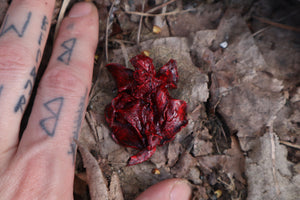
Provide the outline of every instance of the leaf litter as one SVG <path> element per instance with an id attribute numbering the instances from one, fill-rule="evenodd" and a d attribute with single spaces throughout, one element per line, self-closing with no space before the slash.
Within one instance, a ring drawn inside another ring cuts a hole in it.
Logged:
<path id="1" fill-rule="evenodd" d="M 112 1 L 101 1 L 95 0 L 99 13 L 100 35 L 95 64 L 93 87 L 90 97 L 90 101 L 79 140 L 80 145 L 75 170 L 74 199 L 133 199 L 148 187 L 165 179 L 175 177 L 186 178 L 193 186 L 193 199 L 296 199 L 299 195 L 300 175 L 300 90 L 299 33 L 290 30 L 298 30 L 299 22 L 298 2 L 294 0 L 270 2 L 266 0 L 258 1 L 161 1 L 115 1 L 112 7 Z M 104 67 L 109 62 L 115 62 L 131 68 L 128 59 L 146 50 L 153 60 L 155 66 L 159 67 L 171 59 L 178 61 L 178 72 L 179 76 L 178 89 L 170 92 L 173 97 L 187 101 L 188 125 L 178 133 L 174 140 L 165 146 L 158 147 L 157 151 L 150 160 L 135 166 L 126 167 L 128 156 L 135 154 L 136 150 L 120 146 L 111 139 L 111 131 L 105 121 L 104 114 L 105 107 L 117 94 L 116 86 L 111 76 Z M 62 1 L 57 1 L 52 24 L 55 24 Z M 10 2 L 3 0 L 0 5 L 3 14 Z M 50 51 L 46 50 L 42 64 L 46 66 L 47 56 L 50 57 Z M 160 27 L 160 32 L 153 32 L 153 26 Z M 54 31 L 52 27 L 49 39 L 54 38 Z M 106 54 L 108 62 L 105 61 L 105 48 L 109 49 Z M 70 6 L 74 4 L 76 0 L 70 0 Z M 107 46 L 104 44 L 107 35 Z M 140 43 L 136 44 L 138 36 Z"/>
<path id="2" fill-rule="evenodd" d="M 257 40 L 257 36 L 253 36 L 253 27 L 249 27 L 249 20 L 244 20 L 254 12 L 250 8 L 246 14 L 240 9 L 232 8 L 221 2 L 195 5 L 196 11 L 177 14 L 165 17 L 157 16 L 153 17 L 145 16 L 139 44 L 129 43 L 124 43 L 119 50 L 117 46 L 110 46 L 109 58 L 108 62 L 119 63 L 132 69 L 128 62 L 129 58 L 144 51 L 148 52 L 153 60 L 155 66 L 160 67 L 170 59 L 176 59 L 178 63 L 178 72 L 179 76 L 178 89 L 170 92 L 173 97 L 187 101 L 188 123 L 187 127 L 181 130 L 173 141 L 166 146 L 158 147 L 155 155 L 146 162 L 135 166 L 126 167 L 128 156 L 138 152 L 115 144 L 110 136 L 110 131 L 103 116 L 105 105 L 116 96 L 116 87 L 112 78 L 103 67 L 99 69 L 98 81 L 95 86 L 96 96 L 90 103 L 90 111 L 95 117 L 95 125 L 98 129 L 99 141 L 91 141 L 85 145 L 91 146 L 90 152 L 98 145 L 99 157 L 110 170 L 105 177 L 109 180 L 113 173 L 120 177 L 120 187 L 125 199 L 133 199 L 140 193 L 152 185 L 162 180 L 173 177 L 185 178 L 190 181 L 194 192 L 194 199 L 293 199 L 298 195 L 299 179 L 296 171 L 299 158 L 297 153 L 287 153 L 287 147 L 280 144 L 280 140 L 299 144 L 299 99 L 296 77 L 289 82 L 286 75 L 282 75 L 280 66 L 274 68 L 270 57 L 274 56 L 265 47 L 264 41 Z M 111 37 L 109 45 L 114 45 L 114 39 L 121 36 L 123 40 L 136 41 L 137 29 L 128 34 L 130 30 L 137 28 L 138 20 L 123 21 L 121 25 L 123 32 Z M 151 26 L 161 21 L 166 19 L 169 31 L 164 30 L 163 36 L 151 33 Z M 186 20 L 198 16 L 202 16 L 200 26 L 192 26 L 198 22 L 190 21 L 188 28 Z M 168 12 L 180 5 L 179 1 L 175 3 L 170 3 L 164 12 Z M 121 22 L 122 15 L 134 19 L 131 15 L 127 15 L 118 10 L 116 16 Z M 141 4 L 136 3 L 135 11 L 142 12 Z M 294 63 L 286 70 L 295 71 L 295 64 Z M 92 135 L 88 135 L 81 135 L 81 140 Z M 182 7 L 191 5 L 188 3 L 182 2 Z M 144 12 L 150 9 L 145 3 Z M 292 62 L 298 62 L 295 56 Z M 153 173 L 156 169 L 160 173 Z M 279 49 L 275 54 L 280 54 Z M 221 46 L 226 42 L 226 46 Z"/>

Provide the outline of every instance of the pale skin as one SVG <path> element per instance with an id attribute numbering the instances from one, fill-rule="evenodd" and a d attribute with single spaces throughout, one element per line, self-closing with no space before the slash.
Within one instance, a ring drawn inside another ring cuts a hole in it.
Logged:
<path id="1" fill-rule="evenodd" d="M 73 199 L 74 162 L 76 147 L 73 138 L 78 139 L 81 124 L 87 103 L 91 82 L 93 68 L 94 54 L 98 40 L 98 15 L 96 7 L 92 3 L 83 2 L 75 4 L 63 21 L 53 47 L 53 52 L 46 70 L 38 86 L 37 93 L 27 126 L 20 141 L 19 139 L 20 123 L 29 100 L 35 80 L 49 31 L 55 0 L 13 0 L 0 29 L 0 199 Z M 179 179 L 170 179 L 161 182 L 151 187 L 140 195 L 137 199 L 141 200 L 162 199 L 190 199 L 191 191 L 186 181 Z"/>

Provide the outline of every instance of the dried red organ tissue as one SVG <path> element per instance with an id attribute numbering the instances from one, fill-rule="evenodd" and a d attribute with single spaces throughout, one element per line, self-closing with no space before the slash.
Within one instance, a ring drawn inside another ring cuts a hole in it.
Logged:
<path id="1" fill-rule="evenodd" d="M 134 71 L 119 64 L 112 63 L 106 66 L 116 81 L 118 89 L 118 94 L 106 108 L 105 113 L 106 120 L 112 130 L 112 137 L 118 143 L 127 147 L 137 148 L 141 151 L 135 155 L 130 157 L 128 165 L 134 165 L 148 160 L 154 153 L 157 145 L 162 145 L 172 140 L 175 136 L 188 122 L 186 118 L 186 102 L 181 100 L 175 99 L 170 96 L 168 90 L 177 88 L 178 75 L 177 70 L 176 61 L 172 59 L 156 72 L 151 58 L 143 55 L 137 55 L 130 60 L 136 71 Z"/>

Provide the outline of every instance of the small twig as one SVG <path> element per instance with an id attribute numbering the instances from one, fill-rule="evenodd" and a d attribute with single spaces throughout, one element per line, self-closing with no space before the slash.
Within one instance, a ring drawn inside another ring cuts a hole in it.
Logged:
<path id="1" fill-rule="evenodd" d="M 220 150 L 217 142 L 215 138 L 214 140 L 218 154 L 221 154 L 221 151 Z"/>
<path id="2" fill-rule="evenodd" d="M 89 102 L 92 102 L 95 97 L 96 95 L 97 97 L 97 92 L 95 88 L 96 88 L 96 87 L 100 81 L 99 77 L 102 69 L 104 67 L 104 63 L 102 61 L 100 64 L 99 70 L 97 76 L 97 78 L 94 84 L 92 85 L 89 97 Z M 103 58 L 101 55 L 101 60 L 103 60 Z M 100 58 L 99 59 L 100 61 Z"/>
<path id="3" fill-rule="evenodd" d="M 149 17 L 153 16 L 151 17 L 160 16 L 166 16 L 171 15 L 182 14 L 188 12 L 197 10 L 195 9 L 197 8 L 193 8 L 189 9 L 180 11 L 174 11 L 163 13 L 157 14 L 145 13 L 141 12 L 129 11 L 125 11 L 125 13 L 130 14 L 144 16 L 151 16 Z"/>
<path id="4" fill-rule="evenodd" d="M 287 25 L 275 22 L 272 21 L 261 17 L 259 17 L 254 16 L 252 17 L 262 22 L 273 26 L 276 27 L 284 29 L 293 31 L 300 32 L 300 28 Z"/>
<path id="5" fill-rule="evenodd" d="M 140 37 L 142 26 L 143 16 L 140 17 L 140 18 L 138 30 L 137 37 L 137 44 L 141 43 L 140 42 Z M 142 7 L 142 12 L 144 12 L 145 2 L 145 0 L 143 0 Z"/>
<path id="6" fill-rule="evenodd" d="M 147 11 L 146 13 L 151 13 L 164 7 L 165 7 L 170 4 L 178 0 L 171 0 L 162 4 Z"/>
<path id="7" fill-rule="evenodd" d="M 59 14 L 55 29 L 54 35 L 54 39 L 56 38 L 59 28 L 65 14 L 67 8 L 70 2 L 70 0 L 63 0 Z"/>
<path id="8" fill-rule="evenodd" d="M 271 142 L 271 149 L 272 165 L 272 172 L 275 184 L 276 192 L 278 196 L 279 196 L 281 192 L 279 187 L 278 180 L 276 174 L 276 158 L 275 147 L 275 143 L 274 139 L 275 135 L 270 132 Z"/>
<path id="9" fill-rule="evenodd" d="M 300 145 L 295 144 L 285 141 L 281 141 L 283 140 L 279 141 L 280 143 L 281 144 L 286 145 L 286 146 L 294 148 L 300 150 Z"/>
<path id="10" fill-rule="evenodd" d="M 110 42 L 121 42 L 125 44 L 130 44 L 132 45 L 137 44 L 135 42 L 131 41 L 116 39 L 109 39 Z"/>
<path id="11" fill-rule="evenodd" d="M 91 111 L 87 111 L 85 117 L 86 120 L 89 127 L 92 131 L 95 137 L 95 139 L 97 142 L 98 144 L 99 142 L 100 141 L 98 132 L 94 124 L 95 124 L 95 121 L 90 112 Z"/>
<path id="12" fill-rule="evenodd" d="M 263 28 L 252 34 L 253 38 L 254 37 L 259 34 L 269 29 L 270 27 L 271 29 L 271 25 L 266 26 L 268 27 Z M 286 16 L 283 17 L 278 20 L 278 22 L 282 21 L 288 18 L 289 17 L 290 17 L 295 14 L 299 12 L 297 8 L 296 10 L 292 12 Z"/>
<path id="13" fill-rule="evenodd" d="M 111 6 L 107 17 L 106 28 L 105 43 L 105 48 L 106 58 L 106 62 L 108 62 L 108 57 L 109 59 L 108 52 L 108 31 L 111 25 L 110 22 L 110 16 L 112 15 L 114 4 L 115 6 L 115 1 L 117 0 L 114 0 Z"/>
<path id="14" fill-rule="evenodd" d="M 128 62 L 129 64 L 129 58 L 126 46 L 125 45 L 122 40 L 118 40 L 114 39 L 116 40 L 112 40 L 120 44 L 123 56 L 124 56 L 126 68 L 129 68 Z"/>
<path id="15" fill-rule="evenodd" d="M 265 27 L 259 30 L 252 34 L 252 37 L 254 37 L 259 34 L 269 29 L 270 28 L 272 27 L 270 26 L 266 26 L 268 27 Z"/>
<path id="16" fill-rule="evenodd" d="M 110 199 L 109 196 L 109 192 L 107 186 L 107 181 L 103 175 L 101 168 L 99 166 L 97 161 L 89 151 L 86 147 L 81 144 L 76 140 L 74 140 L 77 145 L 82 157 L 83 162 L 84 166 L 86 169 L 88 187 L 89 185 L 90 196 L 92 200 L 96 200 L 101 199 L 106 200 Z"/>

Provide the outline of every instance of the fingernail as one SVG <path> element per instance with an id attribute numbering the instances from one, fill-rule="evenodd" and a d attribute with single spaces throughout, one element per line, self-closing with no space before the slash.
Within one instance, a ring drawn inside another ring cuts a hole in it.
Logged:
<path id="1" fill-rule="evenodd" d="M 78 3 L 74 5 L 70 11 L 68 16 L 73 18 L 77 17 L 81 17 L 87 15 L 91 12 L 92 8 L 92 4 L 91 3 L 81 2 L 82 3 Z"/>
<path id="2" fill-rule="evenodd" d="M 189 200 L 191 197 L 191 189 L 187 181 L 183 180 L 180 180 L 174 184 L 170 193 L 170 200 Z"/>

